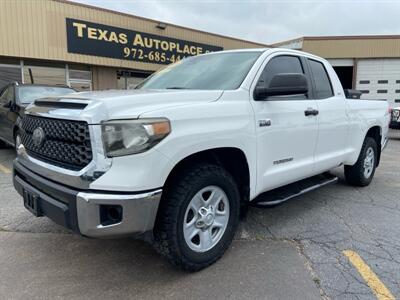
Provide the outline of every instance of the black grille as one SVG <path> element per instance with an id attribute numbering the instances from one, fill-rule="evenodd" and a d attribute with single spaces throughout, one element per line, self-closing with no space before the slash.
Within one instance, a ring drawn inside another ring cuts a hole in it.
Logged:
<path id="1" fill-rule="evenodd" d="M 88 123 L 81 121 L 77 121 L 54 119 L 25 115 L 22 120 L 21 140 L 29 155 L 46 162 L 65 168 L 73 170 L 79 170 L 89 164 L 92 159 L 92 153 Z M 43 142 L 39 144 L 33 142 L 33 132 L 38 128 L 42 129 L 45 137 Z"/>

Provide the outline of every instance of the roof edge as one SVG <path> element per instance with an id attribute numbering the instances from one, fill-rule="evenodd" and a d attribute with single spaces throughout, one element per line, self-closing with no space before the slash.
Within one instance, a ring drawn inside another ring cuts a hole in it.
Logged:
<path id="1" fill-rule="evenodd" d="M 349 40 L 358 39 L 356 40 L 363 39 L 400 39 L 400 35 L 349 35 L 345 36 L 306 36 L 302 38 L 305 40 Z"/>
<path id="2" fill-rule="evenodd" d="M 251 43 L 252 44 L 266 47 L 270 47 L 270 45 L 256 42 L 224 35 L 205 31 L 196 29 L 175 24 L 154 19 L 152 19 L 131 14 L 120 12 L 105 8 L 99 7 L 92 5 L 82 3 L 71 0 L 50 0 L 52 1 L 61 3 L 65 4 L 74 5 L 87 8 L 92 9 L 98 10 L 106 12 L 139 19 L 156 23 L 163 23 L 169 26 L 172 26 L 178 28 L 206 34 L 213 35 L 213 36 L 225 38 L 241 42 Z"/>
<path id="3" fill-rule="evenodd" d="M 376 40 L 383 39 L 400 39 L 400 35 L 347 35 L 345 36 L 305 36 L 287 40 L 284 40 L 284 41 L 271 44 L 271 45 L 276 46 L 298 41 L 303 41 L 324 40 L 361 40 L 378 39 Z"/>
<path id="4" fill-rule="evenodd" d="M 279 42 L 271 44 L 271 46 L 277 47 L 278 46 L 290 43 L 297 42 L 302 42 L 304 39 L 304 37 L 300 37 L 298 38 L 297 38 L 286 40 Z"/>

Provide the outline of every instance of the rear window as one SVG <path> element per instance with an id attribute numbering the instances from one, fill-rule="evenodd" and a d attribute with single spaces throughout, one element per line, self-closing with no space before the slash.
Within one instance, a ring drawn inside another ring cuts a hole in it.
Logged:
<path id="1" fill-rule="evenodd" d="M 326 70 L 323 64 L 320 62 L 313 60 L 309 59 L 309 62 L 311 70 L 315 85 L 316 93 L 316 98 L 319 99 L 323 99 L 331 97 L 334 95 L 330 80 Z"/>
<path id="2" fill-rule="evenodd" d="M 61 95 L 65 94 L 69 94 L 75 92 L 73 89 L 65 87 L 60 87 L 40 86 L 20 86 L 18 89 L 18 97 L 21 103 L 25 104 L 29 104 L 33 102 L 35 100 L 41 98 Z"/>

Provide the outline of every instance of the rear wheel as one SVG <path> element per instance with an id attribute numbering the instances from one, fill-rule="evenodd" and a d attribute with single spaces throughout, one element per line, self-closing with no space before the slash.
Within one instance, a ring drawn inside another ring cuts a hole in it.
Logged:
<path id="1" fill-rule="evenodd" d="M 154 232 L 156 246 L 161 254 L 166 257 L 169 262 L 187 271 L 197 271 L 210 265 L 220 258 L 230 245 L 239 222 L 240 206 L 240 198 L 238 189 L 232 176 L 220 166 L 206 164 L 195 166 L 182 173 L 176 183 L 166 191 L 161 202 Z"/>
<path id="2" fill-rule="evenodd" d="M 355 165 L 351 166 L 345 166 L 345 177 L 347 182 L 352 185 L 361 186 L 366 186 L 370 184 L 374 175 L 376 167 L 377 159 L 377 145 L 375 140 L 370 137 L 366 137 L 363 144 L 359 157 Z"/>

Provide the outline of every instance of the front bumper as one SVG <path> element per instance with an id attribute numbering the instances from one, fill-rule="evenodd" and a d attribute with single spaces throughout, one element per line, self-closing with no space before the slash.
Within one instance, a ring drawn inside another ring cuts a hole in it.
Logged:
<path id="1" fill-rule="evenodd" d="M 138 193 L 116 192 L 99 192 L 87 190 L 76 190 L 52 181 L 38 175 L 25 167 L 15 159 L 14 164 L 13 181 L 16 189 L 20 195 L 24 195 L 26 191 L 37 196 L 38 207 L 42 215 L 49 217 L 56 223 L 61 225 L 85 236 L 100 238 L 111 238 L 121 236 L 127 236 L 145 233 L 153 229 L 156 216 L 161 196 L 162 190 L 160 189 Z M 117 222 L 104 221 L 103 212 L 109 207 L 117 207 L 120 214 Z"/>

